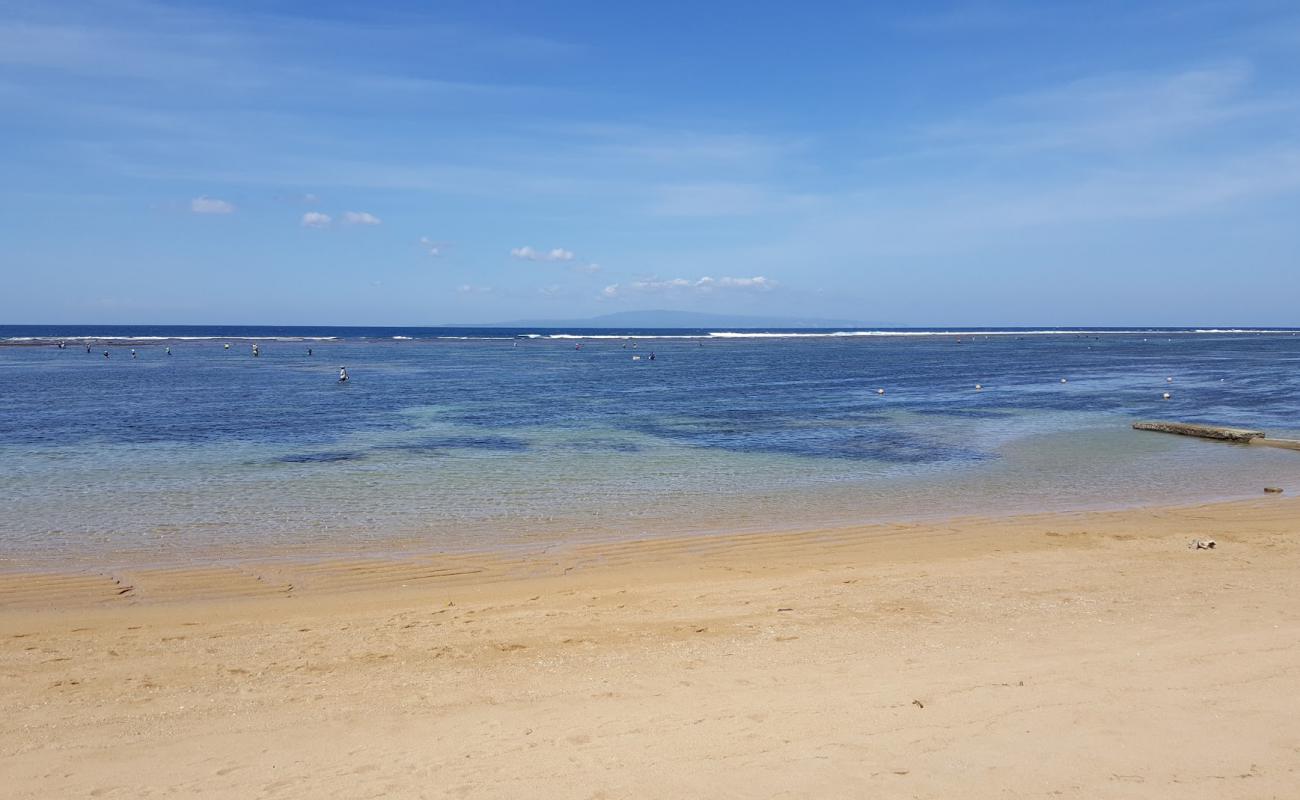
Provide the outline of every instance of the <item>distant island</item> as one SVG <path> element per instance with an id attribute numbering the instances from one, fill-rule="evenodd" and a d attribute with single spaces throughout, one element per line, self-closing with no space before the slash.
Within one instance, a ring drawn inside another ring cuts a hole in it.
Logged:
<path id="1" fill-rule="evenodd" d="M 448 327 L 485 327 L 594 328 L 677 328 L 700 329 L 705 328 L 754 329 L 841 328 L 890 327 L 878 324 L 868 325 L 860 321 L 806 317 L 743 316 L 687 311 L 661 310 L 641 310 L 616 312 L 583 319 L 531 319 L 479 324 L 449 324 Z"/>

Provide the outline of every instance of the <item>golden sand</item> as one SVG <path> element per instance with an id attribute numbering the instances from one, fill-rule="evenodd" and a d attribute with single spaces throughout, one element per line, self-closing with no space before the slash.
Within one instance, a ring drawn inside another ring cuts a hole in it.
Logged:
<path id="1" fill-rule="evenodd" d="M 678 540 L 583 547 L 541 557 L 478 556 L 139 570 L 106 574 L 0 574 L 0 794 L 14 798 L 91 797 L 846 797 L 1287 798 L 1300 796 L 1300 502 L 1285 497 L 1247 503 Z M 1189 550 L 1191 539 L 1215 539 L 1214 550 Z"/>

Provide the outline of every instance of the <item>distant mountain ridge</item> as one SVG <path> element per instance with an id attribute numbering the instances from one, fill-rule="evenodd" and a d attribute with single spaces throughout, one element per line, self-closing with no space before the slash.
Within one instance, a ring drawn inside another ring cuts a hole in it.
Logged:
<path id="1" fill-rule="evenodd" d="M 623 311 L 582 319 L 532 319 L 474 325 L 473 327 L 505 327 L 574 328 L 686 328 L 691 329 L 714 328 L 849 328 L 886 327 L 879 325 L 866 325 L 860 321 L 806 317 L 784 317 L 728 315 L 703 312 L 661 310 Z"/>

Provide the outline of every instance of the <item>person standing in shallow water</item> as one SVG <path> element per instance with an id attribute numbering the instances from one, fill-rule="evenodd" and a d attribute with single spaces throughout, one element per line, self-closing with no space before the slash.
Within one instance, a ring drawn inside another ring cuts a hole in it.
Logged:
<path id="1" fill-rule="evenodd" d="M 349 377 L 345 367 L 341 366 L 339 375 L 338 380 L 339 383 L 345 383 L 349 381 Z"/>
<path id="2" fill-rule="evenodd" d="M 258 344 L 254 343 L 252 346 L 252 355 L 255 357 L 259 357 L 260 353 Z"/>

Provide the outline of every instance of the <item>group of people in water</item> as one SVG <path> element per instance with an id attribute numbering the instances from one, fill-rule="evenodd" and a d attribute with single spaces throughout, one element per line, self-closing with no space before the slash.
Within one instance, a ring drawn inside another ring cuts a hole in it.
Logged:
<path id="1" fill-rule="evenodd" d="M 350 377 L 345 366 L 340 366 L 337 382 L 341 384 L 349 382 Z M 251 344 L 251 355 L 256 358 L 261 356 L 260 344 L 255 342 Z M 63 350 L 67 349 L 67 342 L 61 341 L 56 344 L 58 349 Z M 137 359 L 138 355 L 135 348 L 130 348 L 131 359 Z M 306 355 L 310 357 L 314 355 L 313 347 L 306 347 Z M 171 346 L 165 346 L 165 355 L 172 356 Z M 101 353 L 105 359 L 110 358 L 110 350 L 105 350 Z M 648 360 L 652 361 L 656 360 L 656 354 L 652 351 L 648 356 Z M 92 345 L 87 343 L 85 347 L 88 354 L 92 352 Z M 231 343 L 225 343 L 222 348 L 228 351 L 231 347 Z M 581 350 L 584 346 L 580 343 L 575 345 L 575 350 Z M 634 360 L 641 360 L 641 356 L 633 356 Z M 633 343 L 631 348 L 636 349 L 637 345 Z M 628 345 L 624 343 L 622 348 L 626 349 Z M 518 346 L 517 341 L 514 346 Z"/>
<path id="2" fill-rule="evenodd" d="M 347 383 L 350 379 L 345 366 L 339 367 L 338 383 Z M 251 349 L 251 356 L 260 358 L 260 345 L 252 342 Z M 67 350 L 67 343 L 63 341 L 58 341 L 56 347 L 60 350 Z M 130 348 L 131 359 L 138 359 L 138 354 L 136 348 Z M 111 358 L 111 351 L 106 349 L 101 353 L 105 360 Z M 164 348 L 165 355 L 169 356 L 173 355 L 171 346 L 169 345 Z M 306 347 L 306 355 L 310 357 L 314 355 L 313 347 Z M 92 351 L 92 344 L 86 343 L 85 352 L 89 355 Z M 227 342 L 222 349 L 229 350 L 231 345 Z"/>

